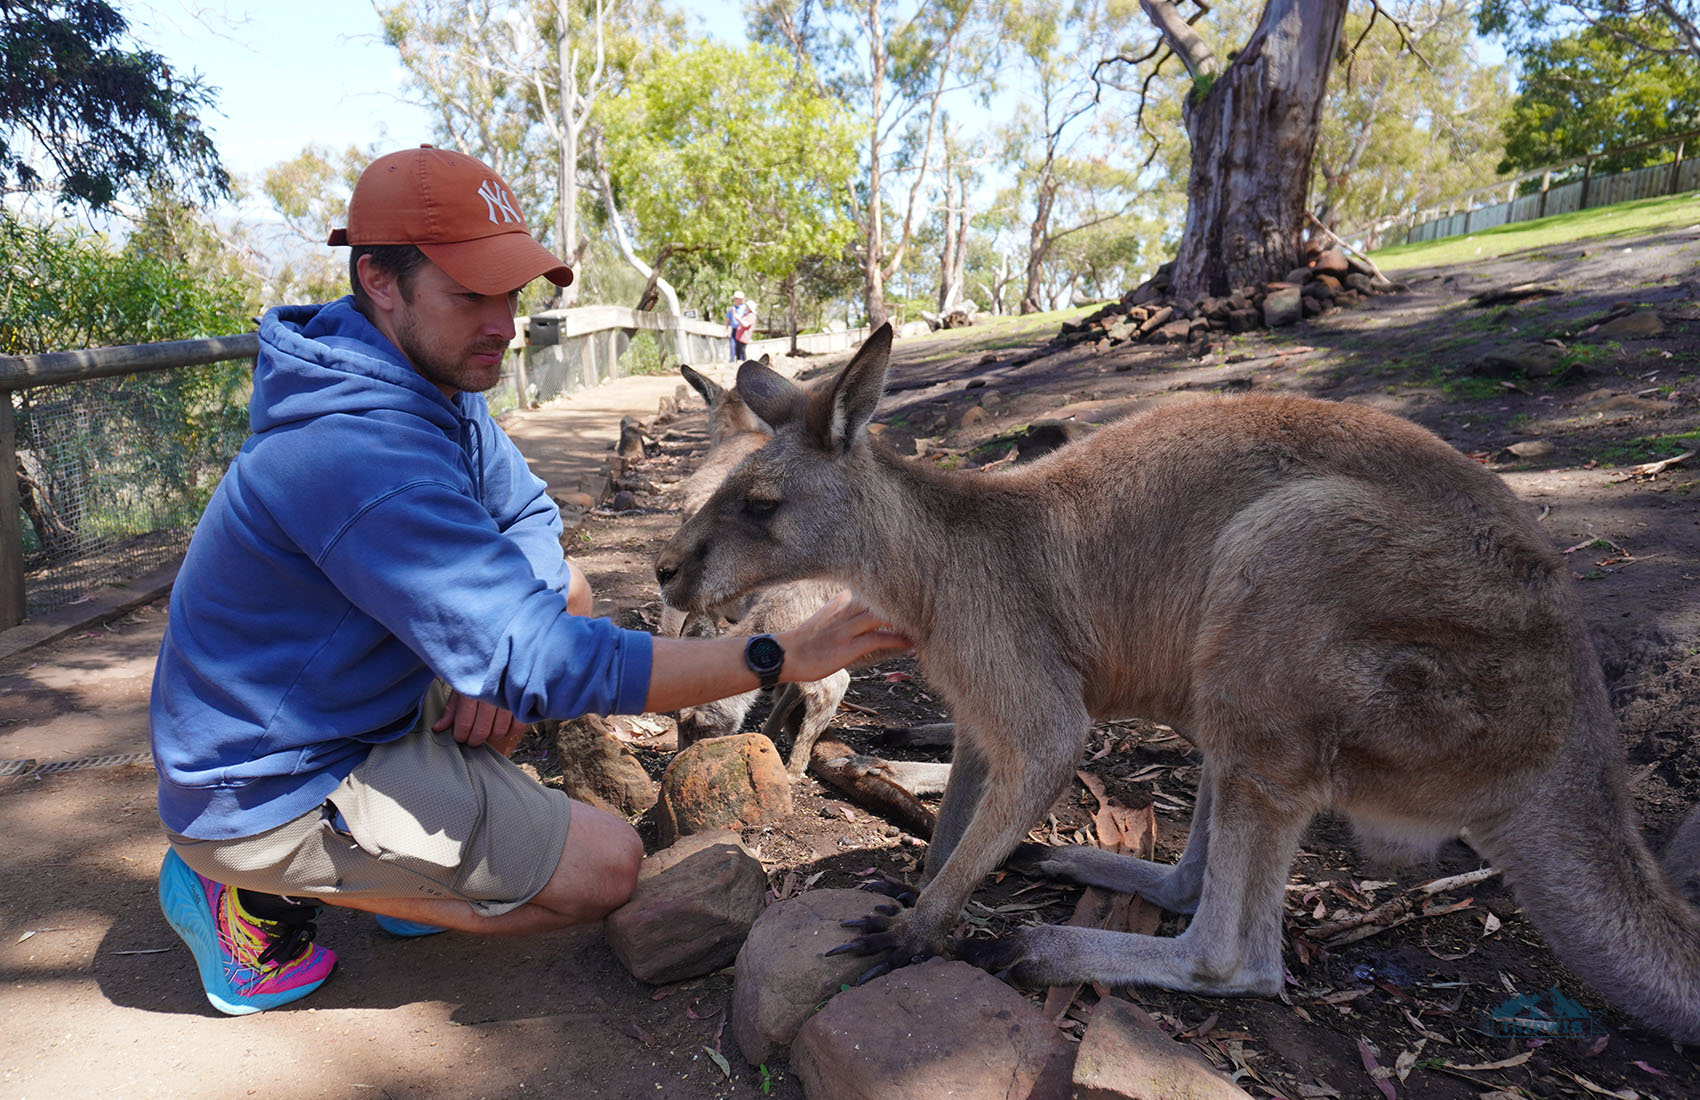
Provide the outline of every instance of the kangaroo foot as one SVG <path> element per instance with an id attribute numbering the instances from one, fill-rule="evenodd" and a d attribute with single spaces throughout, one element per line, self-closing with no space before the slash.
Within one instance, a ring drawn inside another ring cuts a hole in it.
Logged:
<path id="1" fill-rule="evenodd" d="M 961 960 L 986 971 L 1008 983 L 1029 986 L 1039 984 L 1032 964 L 1034 960 L 1020 930 L 991 939 L 962 940 L 956 944 L 954 954 Z"/>
<path id="2" fill-rule="evenodd" d="M 879 904 L 868 917 L 841 922 L 843 927 L 865 932 L 862 936 L 825 952 L 827 956 L 851 953 L 877 957 L 873 965 L 856 978 L 855 985 L 861 985 L 894 970 L 942 954 L 945 936 L 930 934 L 914 925 L 912 912 L 897 905 Z M 899 888 L 905 892 L 905 905 L 915 897 L 913 889 L 892 879 L 881 886 Z"/>

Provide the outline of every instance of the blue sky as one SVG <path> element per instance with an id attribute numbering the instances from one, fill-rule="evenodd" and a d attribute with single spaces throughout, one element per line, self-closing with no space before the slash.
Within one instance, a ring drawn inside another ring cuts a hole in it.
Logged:
<path id="1" fill-rule="evenodd" d="M 181 69 L 198 71 L 218 90 L 218 109 L 204 118 L 229 171 L 255 177 L 269 165 L 287 159 L 311 141 L 337 147 L 373 141 L 398 148 L 430 140 L 430 115 L 407 100 L 402 70 L 394 51 L 383 43 L 380 20 L 370 4 L 357 0 L 119 0 L 135 37 Z M 691 0 L 683 7 L 701 17 L 699 26 L 720 38 L 742 41 L 742 18 L 737 0 Z"/>

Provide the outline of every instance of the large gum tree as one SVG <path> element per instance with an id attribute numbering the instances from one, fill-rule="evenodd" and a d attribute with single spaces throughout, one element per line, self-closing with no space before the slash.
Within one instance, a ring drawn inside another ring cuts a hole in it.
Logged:
<path id="1" fill-rule="evenodd" d="M 1223 59 L 1193 27 L 1203 8 L 1188 18 L 1172 0 L 1141 0 L 1141 6 L 1160 34 L 1162 42 L 1143 58 L 1121 58 L 1131 64 L 1172 55 L 1184 65 L 1193 85 L 1183 105 L 1183 121 L 1191 145 L 1187 216 L 1170 284 L 1178 297 L 1192 301 L 1281 277 L 1301 262 L 1307 197 L 1328 77 L 1341 43 L 1347 0 L 1268 0 L 1254 31 L 1239 49 Z"/>

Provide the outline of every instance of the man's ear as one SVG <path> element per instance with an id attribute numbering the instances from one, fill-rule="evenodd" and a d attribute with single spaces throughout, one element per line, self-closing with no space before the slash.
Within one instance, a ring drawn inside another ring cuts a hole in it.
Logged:
<path id="1" fill-rule="evenodd" d="M 399 281 L 393 272 L 375 263 L 371 254 L 364 254 L 357 260 L 356 273 L 369 299 L 378 311 L 388 313 L 397 308 L 401 295 Z"/>

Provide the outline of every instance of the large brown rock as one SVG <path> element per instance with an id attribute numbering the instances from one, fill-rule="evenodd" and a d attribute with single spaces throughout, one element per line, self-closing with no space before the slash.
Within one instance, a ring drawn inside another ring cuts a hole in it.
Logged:
<path id="1" fill-rule="evenodd" d="M 586 715 L 580 718 L 559 723 L 552 736 L 561 770 L 560 787 L 573 798 L 627 818 L 645 812 L 656 802 L 656 787 L 637 759 L 611 732 L 607 721 L 596 715 Z"/>
<path id="2" fill-rule="evenodd" d="M 734 1037 L 747 1062 L 756 1066 L 786 1053 L 799 1029 L 814 1011 L 873 963 L 870 959 L 849 953 L 828 958 L 825 953 L 858 935 L 842 926 L 842 921 L 866 917 L 883 898 L 865 891 L 836 889 L 810 891 L 765 908 L 738 952 L 731 1023 Z"/>
<path id="3" fill-rule="evenodd" d="M 655 815 L 662 845 L 671 845 L 677 838 L 705 830 L 764 824 L 789 816 L 793 806 L 790 781 L 783 762 L 771 741 L 759 733 L 704 739 L 677 754 L 664 773 Z"/>
<path id="4" fill-rule="evenodd" d="M 1270 327 L 1280 327 L 1297 322 L 1302 316 L 1302 293 L 1299 287 L 1286 286 L 1271 291 L 1264 300 L 1262 308 L 1264 323 Z"/>
<path id="5" fill-rule="evenodd" d="M 1074 1097 L 1078 1100 L 1250 1100 L 1248 1095 L 1215 1069 L 1201 1054 L 1170 1038 L 1143 1010 L 1125 1000 L 1111 997 L 1098 1002 L 1078 1051 L 1073 1071 Z"/>
<path id="6" fill-rule="evenodd" d="M 743 848 L 737 832 L 717 830 L 697 833 L 645 859 L 631 900 L 604 919 L 604 933 L 616 957 L 637 979 L 657 985 L 709 974 L 733 962 L 743 941 L 763 909 L 768 879 L 759 861 Z"/>
<path id="7" fill-rule="evenodd" d="M 955 1100 L 1062 1100 L 1069 1096 L 1073 1048 L 1041 1014 L 1009 986 L 965 963 L 935 959 L 900 969 L 876 981 L 841 992 L 802 1026 L 792 1047 L 791 1062 L 810 1100 L 892 1100 L 899 1097 L 951 1097 Z"/>

